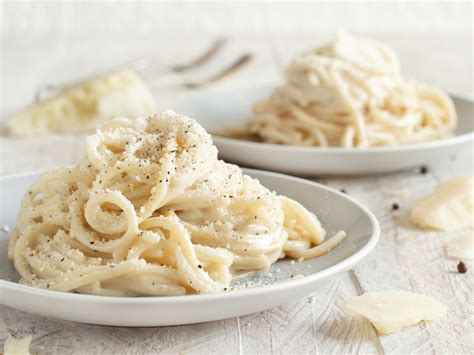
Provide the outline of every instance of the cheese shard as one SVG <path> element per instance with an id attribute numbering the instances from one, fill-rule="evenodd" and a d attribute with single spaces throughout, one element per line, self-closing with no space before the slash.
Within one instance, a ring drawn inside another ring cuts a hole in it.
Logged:
<path id="1" fill-rule="evenodd" d="M 474 259 L 474 231 L 470 231 L 472 233 L 455 238 L 450 241 L 446 244 L 446 251 L 448 256 L 450 257 L 462 259 Z"/>
<path id="2" fill-rule="evenodd" d="M 58 133 L 70 133 L 84 131 L 92 131 L 106 121 L 118 117 L 131 117 L 148 116 L 156 111 L 155 103 L 151 93 L 148 88 L 135 72 L 128 70 L 124 70 L 103 75 L 80 83 L 65 89 L 57 95 L 51 98 L 33 105 L 14 115 L 6 124 L 8 135 L 17 137 Z"/>
<path id="3" fill-rule="evenodd" d="M 32 338 L 32 336 L 27 336 L 21 339 L 17 339 L 10 336 L 6 339 L 6 341 L 4 345 L 3 353 L 6 355 L 30 355 L 29 348 Z"/>
<path id="4" fill-rule="evenodd" d="M 380 292 L 367 293 L 349 300 L 344 303 L 341 308 L 346 314 L 354 316 L 362 316 L 368 319 L 378 331 L 383 334 L 389 334 L 400 330 L 405 327 L 416 324 L 422 321 L 429 321 L 437 319 L 444 316 L 447 310 L 445 306 L 431 297 L 411 292 L 403 291 L 384 291 Z"/>
<path id="5" fill-rule="evenodd" d="M 444 182 L 437 186 L 432 194 L 415 201 L 412 208 L 411 217 L 412 222 L 420 227 L 428 229 L 436 229 L 446 231 L 451 231 L 474 226 L 474 177 L 469 176 L 455 178 Z"/>

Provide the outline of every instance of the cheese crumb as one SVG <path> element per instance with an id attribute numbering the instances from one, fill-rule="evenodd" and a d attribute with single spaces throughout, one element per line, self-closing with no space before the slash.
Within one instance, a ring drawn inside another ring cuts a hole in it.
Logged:
<path id="1" fill-rule="evenodd" d="M 451 231 L 474 226 L 474 177 L 464 176 L 445 181 L 436 187 L 432 194 L 415 201 L 412 208 L 411 218 L 412 222 L 420 227 L 430 229 L 436 229 L 446 231 Z"/>
<path id="2" fill-rule="evenodd" d="M 11 336 L 9 336 L 6 341 L 4 345 L 3 353 L 6 355 L 30 355 L 29 348 L 32 338 L 32 336 L 27 336 L 23 338 L 19 339 L 14 338 Z"/>
<path id="3" fill-rule="evenodd" d="M 81 82 L 66 88 L 55 96 L 35 104 L 14 115 L 6 124 L 9 135 L 21 137 L 55 133 L 86 131 L 92 131 L 101 124 L 116 117 L 136 117 L 149 115 L 156 111 L 156 106 L 152 94 L 147 86 L 135 72 L 128 70 L 123 70 L 98 76 Z"/>
<path id="4" fill-rule="evenodd" d="M 443 317 L 447 310 L 445 306 L 431 297 L 411 292 L 403 291 L 384 291 L 380 292 L 367 293 L 349 300 L 344 303 L 341 308 L 346 314 L 354 316 L 362 316 L 368 319 L 378 331 L 383 334 L 387 334 L 399 331 L 403 328 L 409 326 L 416 324 L 422 321 L 431 321 Z"/>
<path id="5" fill-rule="evenodd" d="M 474 231 L 470 231 L 472 233 L 453 239 L 446 244 L 446 251 L 448 256 L 450 257 L 462 259 L 474 259 Z"/>

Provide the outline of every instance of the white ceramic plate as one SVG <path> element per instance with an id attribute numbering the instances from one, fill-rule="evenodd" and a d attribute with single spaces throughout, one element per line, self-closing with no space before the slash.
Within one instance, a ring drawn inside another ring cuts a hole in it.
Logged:
<path id="1" fill-rule="evenodd" d="M 216 136 L 213 137 L 215 145 L 218 147 L 220 156 L 224 160 L 246 166 L 299 175 L 358 175 L 391 172 L 425 164 L 434 161 L 447 158 L 461 149 L 472 145 L 474 140 L 474 101 L 452 95 L 459 118 L 458 126 L 454 137 L 443 140 L 392 147 L 378 147 L 357 149 L 333 147 L 328 148 L 289 146 L 253 142 Z M 185 101 L 179 103 L 172 108 L 176 111 L 189 116 L 197 120 L 207 131 L 218 132 L 230 127 L 239 127 L 250 117 L 251 107 L 256 100 L 266 97 L 271 91 L 274 86 L 266 86 L 232 91 L 209 91 L 194 95 Z"/>
<path id="2" fill-rule="evenodd" d="M 218 320 L 253 313 L 277 306 L 311 293 L 322 282 L 352 267 L 366 256 L 376 245 L 380 232 L 378 222 L 370 211 L 346 195 L 324 186 L 305 180 L 278 174 L 252 170 L 244 170 L 249 174 L 257 178 L 267 187 L 299 201 L 318 216 L 330 235 L 339 230 L 345 230 L 348 236 L 339 246 L 324 256 L 311 260 L 290 263 L 290 260 L 281 260 L 274 264 L 269 273 L 258 273 L 239 280 L 234 284 L 239 290 L 222 294 L 132 298 L 85 295 L 50 291 L 17 284 L 18 276 L 7 256 L 8 235 L 0 231 L 0 292 L 2 304 L 28 312 L 72 321 L 96 324 L 120 326 L 156 326 L 185 324 Z M 0 178 L 0 225 L 14 226 L 21 199 L 26 189 L 37 179 L 39 173 Z M 255 287 L 248 287 L 250 283 L 254 283 Z"/>

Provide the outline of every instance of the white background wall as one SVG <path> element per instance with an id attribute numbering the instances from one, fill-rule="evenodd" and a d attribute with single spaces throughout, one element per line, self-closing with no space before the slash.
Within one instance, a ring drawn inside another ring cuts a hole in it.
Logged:
<path id="1" fill-rule="evenodd" d="M 188 2 L 174 1 L 82 1 L 3 1 L 2 33 L 9 35 L 42 35 L 50 33 L 63 34 L 95 34 L 119 35 L 180 34 L 184 35 L 207 34 L 211 35 L 224 34 L 267 35 L 282 34 L 298 34 L 315 35 L 319 33 L 331 33 L 338 28 L 344 28 L 356 32 L 371 33 L 444 34 L 464 34 L 472 31 L 472 1 L 368 1 L 287 1 L 281 2 L 259 1 L 192 1 Z"/>
<path id="2" fill-rule="evenodd" d="M 473 95 L 472 65 L 473 61 L 473 2 L 437 1 L 410 2 L 356 1 L 311 2 L 227 1 L 213 2 L 106 1 L 1 1 L 1 56 L 0 118 L 5 119 L 8 115 L 30 103 L 37 89 L 46 84 L 62 83 L 80 78 L 139 57 L 150 56 L 158 57 L 160 62 L 176 64 L 182 62 L 202 51 L 215 36 L 230 36 L 230 43 L 214 62 L 207 66 L 211 73 L 245 51 L 252 53 L 255 58 L 246 70 L 255 72 L 254 81 L 248 82 L 249 75 L 235 76 L 225 81 L 226 85 L 253 85 L 278 79 L 281 68 L 297 51 L 313 47 L 333 37 L 339 29 L 380 39 L 394 48 L 400 56 L 404 75 L 465 95 Z"/>

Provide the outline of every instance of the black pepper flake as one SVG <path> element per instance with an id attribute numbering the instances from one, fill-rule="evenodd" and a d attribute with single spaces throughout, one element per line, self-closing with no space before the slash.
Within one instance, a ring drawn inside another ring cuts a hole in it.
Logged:
<path id="1" fill-rule="evenodd" d="M 201 269 L 202 269 L 202 265 L 198 265 L 198 268 Z"/>
<path id="2" fill-rule="evenodd" d="M 420 169 L 420 173 L 422 174 L 426 174 L 428 171 L 428 167 L 426 166 L 422 166 Z"/>
<path id="3" fill-rule="evenodd" d="M 226 287 L 222 290 L 225 291 L 227 290 L 227 287 Z"/>
<path id="4" fill-rule="evenodd" d="M 92 246 L 95 242 L 96 241 L 91 241 L 90 243 Z"/>
<path id="5" fill-rule="evenodd" d="M 457 269 L 459 273 L 463 274 L 467 272 L 467 268 L 464 262 L 460 261 L 457 265 Z"/>
<path id="6" fill-rule="evenodd" d="M 345 188 L 341 188 L 340 191 L 341 192 L 347 194 L 347 192 Z"/>
<path id="7" fill-rule="evenodd" d="M 63 256 L 60 261 L 63 262 L 65 259 Z"/>
<path id="8" fill-rule="evenodd" d="M 392 210 L 398 210 L 399 209 L 399 205 L 397 203 L 393 203 L 392 206 Z"/>

